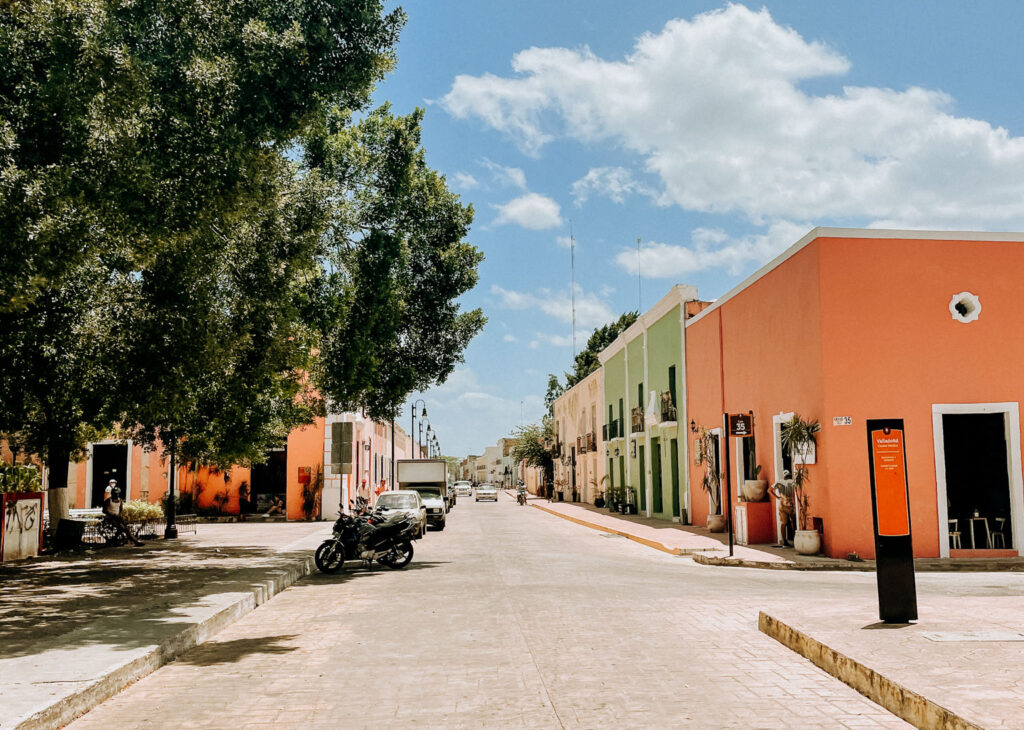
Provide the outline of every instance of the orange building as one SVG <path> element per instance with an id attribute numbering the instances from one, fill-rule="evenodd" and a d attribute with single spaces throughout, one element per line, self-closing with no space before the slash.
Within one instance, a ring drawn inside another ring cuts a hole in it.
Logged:
<path id="1" fill-rule="evenodd" d="M 311 424 L 294 429 L 280 447 L 268 450 L 266 462 L 248 467 L 236 465 L 229 468 L 179 466 L 176 482 L 177 491 L 192 501 L 191 509 L 235 516 L 240 512 L 240 490 L 248 491 L 252 512 L 265 513 L 276 496 L 284 501 L 286 517 L 291 520 L 306 519 L 308 510 L 312 518 L 332 519 L 340 502 L 346 504 L 362 489 L 371 499 L 382 481 L 391 486 L 391 424 L 376 423 L 358 414 L 347 413 L 318 419 Z M 115 479 L 127 500 L 140 499 L 155 503 L 163 499 L 168 487 L 168 463 L 161 450 L 147 451 L 130 440 L 110 439 L 89 444 L 84 461 L 69 464 L 68 495 L 70 508 L 99 507 L 102 503 L 104 489 L 110 479 Z M 330 423 L 351 421 L 355 435 L 349 456 L 350 474 L 337 474 L 331 464 L 332 452 Z M 408 439 L 404 431 L 395 424 L 395 459 L 407 458 Z M 309 491 L 322 474 L 323 488 L 318 506 Z"/>
<path id="2" fill-rule="evenodd" d="M 733 476 L 762 465 L 762 477 L 777 483 L 792 466 L 780 442 L 780 425 L 794 414 L 820 423 L 815 456 L 807 466 L 809 511 L 821 529 L 824 552 L 834 557 L 875 555 L 866 419 L 898 418 L 904 421 L 908 487 L 915 556 L 1017 556 L 1024 541 L 1024 502 L 1021 471 L 1020 404 L 1024 397 L 1024 308 L 1020 307 L 1016 273 L 1024 274 L 1024 234 L 866 230 L 818 228 L 686 323 L 687 418 L 692 440 L 700 427 L 714 430 L 720 448 L 723 413 L 753 413 L 753 440 L 732 439 Z M 700 486 L 704 466 L 687 465 L 694 524 L 704 523 L 710 502 Z M 781 537 L 777 502 L 766 512 L 772 534 Z M 740 506 L 733 487 L 732 509 Z"/>

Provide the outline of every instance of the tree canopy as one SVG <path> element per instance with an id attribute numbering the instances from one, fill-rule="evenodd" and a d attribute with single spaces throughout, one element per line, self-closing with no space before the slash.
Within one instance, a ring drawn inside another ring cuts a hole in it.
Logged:
<path id="1" fill-rule="evenodd" d="M 607 347 L 626 329 L 638 320 L 638 312 L 632 311 L 623 314 L 616 320 L 596 329 L 588 339 L 586 347 L 575 356 L 573 371 L 565 374 L 567 387 L 571 388 L 600 367 L 598 354 Z"/>
<path id="2" fill-rule="evenodd" d="M 484 322 L 481 311 L 461 312 L 455 299 L 476 284 L 480 253 L 464 240 L 473 215 L 425 163 L 420 140 L 421 111 L 395 117 L 388 107 L 366 111 L 374 84 L 393 66 L 402 11 L 385 12 L 380 0 L 250 0 L 238 4 L 197 0 L 27 0 L 0 8 L 0 274 L 0 430 L 48 460 L 53 492 L 66 484 L 66 463 L 92 434 L 121 426 L 146 443 L 175 442 L 186 457 L 222 464 L 261 458 L 264 448 L 331 403 L 340 408 L 365 408 L 373 417 L 391 417 L 407 394 L 446 378 Z"/>

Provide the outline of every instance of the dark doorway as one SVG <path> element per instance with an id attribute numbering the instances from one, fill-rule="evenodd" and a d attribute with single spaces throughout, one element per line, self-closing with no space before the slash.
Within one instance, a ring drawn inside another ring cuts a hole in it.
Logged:
<path id="1" fill-rule="evenodd" d="M 672 504 L 673 516 L 682 517 L 680 505 L 679 480 L 679 466 L 678 443 L 677 439 L 670 439 L 670 460 L 671 474 L 672 496 Z"/>
<path id="2" fill-rule="evenodd" d="M 639 463 L 639 507 L 641 512 L 646 512 L 646 472 L 645 449 L 644 445 L 638 445 Z M 642 388 L 642 383 L 640 387 Z"/>
<path id="3" fill-rule="evenodd" d="M 949 530 L 961 532 L 961 544 L 964 549 L 972 549 L 970 536 L 973 528 L 974 548 L 983 549 L 990 547 L 987 540 L 989 534 L 1002 533 L 1002 539 L 996 538 L 991 547 L 1013 549 L 1012 536 L 1010 490 L 1004 413 L 988 414 L 943 414 L 943 444 L 946 474 L 946 488 L 948 519 L 957 521 Z"/>
<path id="4" fill-rule="evenodd" d="M 252 465 L 250 478 L 251 498 L 257 512 L 264 513 L 270 508 L 272 498 L 276 496 L 286 503 L 287 479 L 286 475 L 287 463 L 287 455 L 286 446 L 268 450 L 266 463 Z"/>
<path id="5" fill-rule="evenodd" d="M 95 508 L 103 506 L 105 488 L 110 480 L 114 479 L 121 490 L 122 499 L 128 500 L 127 468 L 128 450 L 127 444 L 97 444 L 93 446 L 92 461 L 91 507 Z"/>
<path id="6" fill-rule="evenodd" d="M 662 475 L 661 450 L 660 439 L 656 438 L 651 438 L 652 486 L 652 511 L 655 513 L 663 513 Z"/>

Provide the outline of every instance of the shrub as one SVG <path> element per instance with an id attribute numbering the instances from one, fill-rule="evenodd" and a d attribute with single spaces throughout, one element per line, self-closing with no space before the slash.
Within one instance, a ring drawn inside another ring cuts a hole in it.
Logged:
<path id="1" fill-rule="evenodd" d="M 0 463 L 0 493 L 35 492 L 42 491 L 41 476 L 40 471 L 35 466 L 27 465 Z"/>
<path id="2" fill-rule="evenodd" d="M 125 522 L 129 524 L 133 524 L 140 523 L 152 520 L 162 520 L 164 517 L 164 512 L 160 504 L 153 504 L 143 500 L 135 500 L 124 503 L 121 515 Z"/>

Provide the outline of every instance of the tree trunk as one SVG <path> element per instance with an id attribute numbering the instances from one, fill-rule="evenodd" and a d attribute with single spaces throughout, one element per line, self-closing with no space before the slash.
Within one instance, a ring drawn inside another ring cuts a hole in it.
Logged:
<path id="1" fill-rule="evenodd" d="M 55 448 L 51 447 L 48 454 L 47 465 L 49 470 L 48 485 L 48 507 L 50 518 L 50 531 L 55 534 L 60 519 L 67 519 L 69 515 L 69 502 L 67 491 L 70 451 L 65 448 Z"/>

